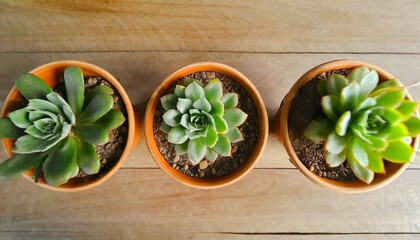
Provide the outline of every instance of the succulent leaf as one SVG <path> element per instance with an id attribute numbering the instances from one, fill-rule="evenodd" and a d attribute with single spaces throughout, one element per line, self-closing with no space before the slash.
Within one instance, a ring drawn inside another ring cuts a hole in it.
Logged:
<path id="1" fill-rule="evenodd" d="M 187 98 L 193 100 L 191 101 L 195 101 L 203 97 L 204 97 L 204 90 L 198 83 L 194 81 L 195 82 L 193 82 L 187 86 L 185 90 L 185 94 Z"/>
<path id="2" fill-rule="evenodd" d="M 411 146 L 405 142 L 403 141 L 397 141 L 393 142 L 390 142 L 388 147 L 387 147 L 385 151 L 382 152 L 382 157 L 391 162 L 398 163 L 405 163 L 410 162 L 414 154 L 414 152 Z"/>
<path id="3" fill-rule="evenodd" d="M 102 127 L 108 131 L 109 131 L 118 127 L 124 123 L 126 119 L 121 111 L 117 109 L 111 109 L 110 111 L 93 123 L 94 125 Z"/>
<path id="4" fill-rule="evenodd" d="M 359 84 L 357 82 L 353 81 L 347 86 L 343 88 L 340 97 L 340 101 L 341 105 L 345 106 L 347 110 L 348 109 L 352 109 L 359 104 L 359 101 L 361 93 L 361 88 Z"/>
<path id="5" fill-rule="evenodd" d="M 165 95 L 160 99 L 162 106 L 165 110 L 175 109 L 177 105 L 178 99 L 178 97 L 174 94 L 169 94 Z"/>
<path id="6" fill-rule="evenodd" d="M 51 93 L 52 89 L 41 79 L 33 74 L 29 73 L 27 73 L 22 75 L 16 80 L 15 85 L 16 87 L 19 91 L 27 100 L 34 99 L 45 99 L 47 94 Z"/>
<path id="7" fill-rule="evenodd" d="M 211 106 L 211 111 L 209 113 L 212 115 L 218 115 L 223 116 L 224 112 L 224 106 L 222 102 L 217 100 L 214 100 L 210 102 Z"/>
<path id="8" fill-rule="evenodd" d="M 229 141 L 225 135 L 222 135 L 220 134 L 216 143 L 213 148 L 213 150 L 217 153 L 222 156 L 230 156 L 231 154 L 231 145 Z"/>
<path id="9" fill-rule="evenodd" d="M 8 118 L 0 118 L 0 138 L 5 138 L 16 139 L 24 135 L 24 131 L 18 127 Z"/>
<path id="10" fill-rule="evenodd" d="M 205 157 L 208 161 L 213 162 L 218 158 L 218 154 L 210 148 L 207 148 L 207 151 Z"/>
<path id="11" fill-rule="evenodd" d="M 74 137 L 69 137 L 55 148 L 48 156 L 43 164 L 43 170 L 45 179 L 49 186 L 57 186 L 66 183 L 74 174 L 79 169 L 77 163 L 77 145 L 76 141 Z"/>
<path id="12" fill-rule="evenodd" d="M 100 163 L 99 158 L 93 145 L 83 141 L 76 139 L 77 147 L 76 145 L 77 155 L 77 163 L 80 169 L 85 173 L 90 175 L 91 174 L 97 174 L 100 168 Z"/>
<path id="13" fill-rule="evenodd" d="M 19 109 L 15 111 L 8 114 L 9 119 L 12 121 L 15 126 L 20 128 L 24 129 L 31 125 L 32 125 L 32 123 L 29 118 L 29 112 L 25 109 Z"/>
<path id="14" fill-rule="evenodd" d="M 178 110 L 174 109 L 170 109 L 165 113 L 164 114 L 162 117 L 166 124 L 172 127 L 175 127 L 180 125 L 180 120 L 182 116 L 180 112 Z"/>
<path id="15" fill-rule="evenodd" d="M 78 116 L 82 111 L 84 103 L 84 81 L 83 72 L 80 67 L 73 66 L 65 67 L 64 76 L 64 81 L 66 88 L 66 92 L 68 104 L 75 115 Z"/>
<path id="16" fill-rule="evenodd" d="M 347 132 L 347 130 L 350 124 L 351 116 L 351 111 L 347 111 L 341 115 L 338 120 L 336 124 L 335 129 L 336 133 L 340 136 L 345 136 Z"/>
<path id="17" fill-rule="evenodd" d="M 204 87 L 205 97 L 208 101 L 216 100 L 220 100 L 220 99 L 223 95 L 222 85 L 219 79 L 213 79 Z"/>
<path id="18" fill-rule="evenodd" d="M 379 77 L 376 71 L 370 71 L 370 72 L 360 79 L 361 93 L 362 96 L 365 97 L 374 90 L 377 85 L 379 81 Z"/>
<path id="19" fill-rule="evenodd" d="M 304 136 L 315 141 L 322 141 L 326 140 L 332 129 L 334 129 L 332 125 L 331 127 L 331 122 L 327 119 L 323 118 L 318 120 L 313 120 L 306 128 L 303 133 Z"/>
<path id="20" fill-rule="evenodd" d="M 87 142 L 91 144 L 97 144 L 99 145 L 107 143 L 109 139 L 108 132 L 107 130 L 102 127 L 91 125 L 86 125 L 84 126 L 78 126 L 74 128 L 73 133 L 83 141 Z"/>
<path id="21" fill-rule="evenodd" d="M 335 154 L 328 151 L 327 150 L 325 160 L 329 167 L 337 167 L 339 166 L 346 161 L 346 155 L 341 153 L 342 154 Z"/>
<path id="22" fill-rule="evenodd" d="M 328 78 L 326 83 L 326 87 L 328 94 L 333 95 L 339 95 L 340 93 L 343 89 L 344 88 L 349 85 L 349 84 L 348 80 L 344 77 L 340 75 L 336 74 L 332 74 L 331 77 Z"/>
<path id="23" fill-rule="evenodd" d="M 77 120 L 78 125 L 85 125 L 94 123 L 97 120 L 102 117 L 112 109 L 113 105 L 113 100 L 112 96 L 106 94 L 98 93 L 93 98 L 86 106 L 83 110 L 79 116 Z"/>
<path id="24" fill-rule="evenodd" d="M 188 137 L 184 128 L 182 127 L 174 127 L 173 129 L 172 127 L 168 134 L 168 140 L 170 143 L 177 144 L 181 144 L 185 142 L 188 138 Z"/>
<path id="25" fill-rule="evenodd" d="M 220 116 L 219 115 L 215 115 L 213 116 L 214 120 L 216 129 L 219 134 L 225 134 L 228 130 L 228 124 L 226 120 Z"/>
<path id="26" fill-rule="evenodd" d="M 378 90 L 386 88 L 398 87 L 402 87 L 401 83 L 396 79 L 393 79 L 379 83 L 373 91 L 372 94 L 373 94 Z"/>
<path id="27" fill-rule="evenodd" d="M 373 149 L 365 148 L 366 150 L 367 156 L 368 154 L 369 163 L 367 167 L 371 170 L 378 173 L 385 173 L 385 169 L 383 161 L 381 154 L 376 151 L 371 150 Z"/>
<path id="28" fill-rule="evenodd" d="M 176 144 L 175 146 L 175 150 L 177 155 L 182 155 L 188 152 L 188 148 L 189 140 L 186 141 L 182 144 Z"/>
<path id="29" fill-rule="evenodd" d="M 353 70 L 348 74 L 347 79 L 350 81 L 356 81 L 360 83 L 365 76 L 370 72 L 369 68 L 365 67 L 364 65 Z"/>
<path id="30" fill-rule="evenodd" d="M 185 113 L 192 108 L 193 104 L 193 102 L 189 99 L 182 98 L 178 98 L 177 101 L 176 108 L 183 114 Z"/>
<path id="31" fill-rule="evenodd" d="M 416 116 L 413 116 L 408 119 L 408 120 L 404 122 L 404 124 L 407 128 L 409 132 L 408 136 L 414 137 L 420 134 L 420 118 Z"/>
<path id="32" fill-rule="evenodd" d="M 340 98 L 334 95 L 328 95 L 321 98 L 321 104 L 324 114 L 328 116 L 328 118 L 333 119 L 337 119 L 339 116 L 339 111 L 337 110 L 337 106 L 339 106 L 340 102 Z"/>
<path id="33" fill-rule="evenodd" d="M 339 135 L 334 131 L 330 133 L 326 142 L 326 148 L 327 152 L 334 154 L 338 154 L 342 152 L 346 146 L 348 138 Z"/>
<path id="34" fill-rule="evenodd" d="M 98 94 L 112 95 L 114 93 L 113 89 L 108 86 L 104 85 L 100 85 L 87 90 L 87 93 L 85 98 L 84 101 L 84 108 L 85 108 L 87 104 L 91 102 L 94 97 Z"/>
<path id="35" fill-rule="evenodd" d="M 244 139 L 241 132 L 240 131 L 237 127 L 230 127 L 225 135 L 231 143 L 238 142 L 244 140 Z"/>
<path id="36" fill-rule="evenodd" d="M 234 127 L 242 125 L 245 121 L 248 115 L 246 113 L 239 109 L 236 108 L 226 109 L 223 118 L 225 119 L 228 125 L 228 126 L 232 126 Z"/>
<path id="37" fill-rule="evenodd" d="M 374 97 L 377 102 L 377 106 L 389 107 L 390 108 L 398 107 L 405 98 L 406 94 L 405 89 L 402 87 L 394 87 L 392 88 L 388 88 L 379 90 L 373 93 L 371 96 Z"/>
<path id="38" fill-rule="evenodd" d="M 206 112 L 210 112 L 211 108 L 211 106 L 209 102 L 206 98 L 202 97 L 204 98 L 201 98 L 197 100 L 193 103 L 193 107 L 196 109 L 201 110 Z"/>
<path id="39" fill-rule="evenodd" d="M 176 85 L 174 92 L 175 95 L 179 98 L 185 98 L 185 87 L 181 85 Z"/>
<path id="40" fill-rule="evenodd" d="M 205 155 L 207 151 L 207 147 L 201 143 L 200 139 L 192 139 L 194 140 L 190 140 L 188 146 L 188 157 L 191 163 L 194 165 L 198 164 L 205 156 Z"/>
<path id="41" fill-rule="evenodd" d="M 46 157 L 44 153 L 33 153 L 31 154 L 16 154 L 11 157 L 7 160 L 3 161 L 0 165 L 0 179 L 9 179 L 14 177 L 29 169 L 33 168 L 39 161 L 43 161 Z"/>
<path id="42" fill-rule="evenodd" d="M 326 87 L 327 83 L 327 79 L 326 78 L 322 78 L 322 80 L 321 78 L 317 85 L 317 89 L 318 93 L 322 96 L 328 95 L 327 86 Z"/>
<path id="43" fill-rule="evenodd" d="M 352 170 L 356 177 L 362 181 L 368 184 L 372 182 L 374 178 L 374 172 L 366 167 L 361 166 L 358 162 L 350 158 L 347 158 L 347 161 L 349 166 Z"/>
<path id="44" fill-rule="evenodd" d="M 215 129 L 213 128 L 209 128 L 207 132 L 206 136 L 202 137 L 201 140 L 202 144 L 212 149 L 218 140 L 218 135 Z"/>
<path id="45" fill-rule="evenodd" d="M 409 135 L 409 132 L 407 128 L 404 124 L 399 124 L 391 127 L 390 125 L 390 132 L 388 136 L 387 135 L 387 139 L 389 142 L 394 141 L 400 140 L 404 138 Z"/>
<path id="46" fill-rule="evenodd" d="M 415 112 L 418 106 L 418 104 L 417 102 L 413 102 L 408 100 L 403 100 L 401 104 L 397 109 L 397 111 L 403 115 L 403 121 L 405 121 L 409 119 Z"/>
<path id="47" fill-rule="evenodd" d="M 227 93 L 222 97 L 220 101 L 223 103 L 225 109 L 233 108 L 237 107 L 239 101 L 238 98 L 238 94 L 234 93 Z"/>

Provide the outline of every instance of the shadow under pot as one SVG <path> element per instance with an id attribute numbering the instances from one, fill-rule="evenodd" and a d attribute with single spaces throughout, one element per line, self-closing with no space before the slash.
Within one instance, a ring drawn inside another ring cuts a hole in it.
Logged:
<path id="1" fill-rule="evenodd" d="M 308 178 L 315 183 L 332 190 L 347 193 L 355 193 L 371 191 L 384 186 L 394 180 L 405 170 L 412 159 L 419 142 L 420 120 L 416 110 L 417 106 L 401 83 L 383 69 L 371 64 L 354 60 L 338 60 L 319 65 L 305 73 L 294 85 L 283 100 L 277 114 L 274 127 L 276 135 L 285 148 L 293 164 Z"/>
<path id="2" fill-rule="evenodd" d="M 174 72 L 161 83 L 152 96 L 148 104 L 145 117 L 146 140 L 149 150 L 157 164 L 170 176 L 176 180 L 191 187 L 208 189 L 226 186 L 238 181 L 251 171 L 261 156 L 266 144 L 268 133 L 268 119 L 264 104 L 257 90 L 245 76 L 233 68 L 223 64 L 211 62 L 190 64 Z"/>
<path id="3" fill-rule="evenodd" d="M 140 135 L 140 120 L 126 92 L 116 78 L 102 68 L 88 63 L 77 61 L 56 61 L 41 66 L 18 78 L 15 85 L 8 95 L 2 110 L 1 127 L 8 126 L 9 131 L 2 131 L 3 146 L 10 158 L 0 164 L 0 178 L 8 178 L 23 172 L 24 177 L 42 187 L 58 191 L 71 192 L 85 190 L 96 186 L 107 180 L 118 170 L 125 160 L 131 149 L 138 142 Z"/>

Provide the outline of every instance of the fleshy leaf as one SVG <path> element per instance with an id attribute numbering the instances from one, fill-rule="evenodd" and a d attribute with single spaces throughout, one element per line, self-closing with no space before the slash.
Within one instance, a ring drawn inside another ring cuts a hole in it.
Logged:
<path id="1" fill-rule="evenodd" d="M 347 130 L 349 126 L 351 118 L 351 111 L 346 111 L 348 112 L 343 113 L 338 120 L 336 124 L 335 129 L 336 133 L 341 136 L 345 136 L 347 132 Z"/>
<path id="2" fill-rule="evenodd" d="M 217 159 L 218 155 L 217 153 L 210 148 L 207 148 L 207 151 L 205 157 L 208 161 L 213 162 Z"/>
<path id="3" fill-rule="evenodd" d="M 46 99 L 46 95 L 52 92 L 52 90 L 43 80 L 36 76 L 30 73 L 27 73 L 22 75 L 17 79 L 15 83 L 16 87 L 19 91 L 27 100 L 34 99 Z"/>
<path id="4" fill-rule="evenodd" d="M 391 162 L 398 163 L 405 163 L 410 162 L 414 154 L 414 152 L 411 146 L 405 142 L 403 141 L 398 141 L 394 142 L 390 142 L 388 148 L 387 146 L 386 150 L 381 153 L 383 158 Z"/>
<path id="5" fill-rule="evenodd" d="M 361 88 L 360 86 L 357 82 L 353 81 L 348 86 L 344 87 L 342 91 L 341 92 L 340 99 L 341 105 L 346 106 L 348 110 L 349 109 L 352 109 L 359 104 L 359 97 L 361 94 Z"/>
<path id="6" fill-rule="evenodd" d="M 21 129 L 15 126 L 12 121 L 8 118 L 0 118 L 0 138 L 5 138 L 16 139 L 24 135 L 24 131 Z"/>
<path id="7" fill-rule="evenodd" d="M 327 81 L 327 79 L 323 78 L 321 79 L 320 80 L 317 85 L 317 89 L 318 93 L 322 96 L 328 95 L 327 86 L 326 87 Z"/>
<path id="8" fill-rule="evenodd" d="M 50 112 L 57 114 L 61 114 L 61 110 L 55 105 L 51 103 L 48 101 L 41 99 L 30 99 L 27 108 L 33 110 L 47 111 Z"/>
<path id="9" fill-rule="evenodd" d="M 222 96 L 223 94 L 222 85 L 219 79 L 214 79 L 211 81 L 204 87 L 205 97 L 208 101 L 217 100 L 219 100 Z"/>
<path id="10" fill-rule="evenodd" d="M 231 145 L 229 141 L 226 136 L 219 134 L 219 136 L 218 140 L 214 146 L 213 149 L 215 152 L 222 156 L 230 156 L 231 154 Z"/>
<path id="11" fill-rule="evenodd" d="M 420 118 L 417 116 L 411 116 L 408 120 L 404 122 L 404 124 L 407 128 L 409 132 L 409 136 L 414 137 L 416 137 L 419 133 L 420 135 Z"/>
<path id="12" fill-rule="evenodd" d="M 238 105 L 239 100 L 238 99 L 238 94 L 234 93 L 227 93 L 221 98 L 221 102 L 223 103 L 225 109 L 234 108 Z"/>
<path id="13" fill-rule="evenodd" d="M 332 95 L 340 95 L 341 92 L 343 88 L 349 85 L 349 83 L 347 79 L 343 76 L 338 74 L 332 74 L 327 80 L 326 84 L 326 88 L 329 94 Z"/>
<path id="14" fill-rule="evenodd" d="M 162 117 L 166 124 L 172 127 L 179 126 L 182 114 L 177 110 L 173 109 L 169 110 L 162 116 Z"/>
<path id="15" fill-rule="evenodd" d="M 371 92 L 374 90 L 377 85 L 379 81 L 379 77 L 377 72 L 373 70 L 372 70 L 362 78 L 361 78 L 360 82 L 361 90 L 361 94 L 365 97 Z"/>
<path id="16" fill-rule="evenodd" d="M 190 99 L 180 98 L 179 98 L 177 103 L 176 104 L 176 108 L 183 114 L 187 112 L 192 107 L 193 103 Z"/>
<path id="17" fill-rule="evenodd" d="M 33 125 L 25 129 L 25 132 L 30 135 L 34 136 L 34 137 L 42 139 L 46 139 L 51 137 L 55 134 L 53 133 L 45 133 L 39 130 Z"/>
<path id="18" fill-rule="evenodd" d="M 77 161 L 78 165 L 83 172 L 87 174 L 97 174 L 100 168 L 100 163 L 99 158 L 93 145 L 83 141 L 77 140 Z"/>
<path id="19" fill-rule="evenodd" d="M 321 119 L 317 120 L 314 120 L 310 123 L 308 125 L 302 134 L 306 137 L 314 141 L 322 141 L 326 140 L 328 136 L 333 129 L 333 127 L 331 123 L 328 119 Z"/>
<path id="20" fill-rule="evenodd" d="M 79 125 L 83 125 L 90 124 L 102 117 L 112 109 L 113 105 L 113 100 L 112 96 L 105 94 L 98 93 L 89 103 L 88 103 L 86 107 L 79 116 L 77 120 L 77 124 Z"/>
<path id="21" fill-rule="evenodd" d="M 188 140 L 186 141 L 182 144 L 176 144 L 175 146 L 175 150 L 177 155 L 182 155 L 188 152 L 188 146 L 189 142 Z"/>
<path id="22" fill-rule="evenodd" d="M 30 169 L 34 167 L 41 161 L 45 158 L 45 154 L 41 153 L 33 153 L 31 154 L 16 154 L 7 160 L 3 161 L 0 165 L 0 179 L 9 179 L 18 175 L 25 171 Z"/>
<path id="23" fill-rule="evenodd" d="M 193 103 L 193 107 L 196 109 L 201 110 L 206 112 L 210 112 L 211 108 L 211 106 L 209 102 L 206 98 L 202 97 L 204 98 L 201 98 L 197 100 Z"/>
<path id="24" fill-rule="evenodd" d="M 74 134 L 82 140 L 88 143 L 93 144 L 97 144 L 99 145 L 107 143 L 109 139 L 108 132 L 107 130 L 101 127 L 97 126 L 90 125 L 87 125 L 83 126 L 79 126 L 73 129 Z"/>
<path id="25" fill-rule="evenodd" d="M 237 127 L 231 127 L 229 129 L 225 135 L 231 143 L 236 142 L 238 142 L 244 140 L 244 139 L 241 133 Z"/>
<path id="26" fill-rule="evenodd" d="M 362 181 L 368 184 L 371 183 L 374 178 L 374 172 L 367 168 L 360 165 L 357 161 L 348 159 L 347 162 L 352 170 L 356 177 Z"/>
<path id="27" fill-rule="evenodd" d="M 169 94 L 162 96 L 160 99 L 161 103 L 163 108 L 167 111 L 171 109 L 175 109 L 177 106 L 178 101 L 178 97 L 174 94 Z"/>
<path id="28" fill-rule="evenodd" d="M 366 148 L 366 152 L 368 156 L 369 160 L 368 168 L 373 171 L 379 173 L 385 173 L 385 170 L 383 161 L 382 157 L 378 152 L 370 150 L 369 148 Z"/>
<path id="29" fill-rule="evenodd" d="M 175 95 L 179 98 L 185 98 L 185 87 L 181 85 L 176 85 L 174 92 Z"/>
<path id="30" fill-rule="evenodd" d="M 124 123 L 126 119 L 121 111 L 117 109 L 112 109 L 102 117 L 98 119 L 98 120 L 94 122 L 94 125 L 102 127 L 107 130 L 109 131 L 118 127 Z"/>
<path id="31" fill-rule="evenodd" d="M 182 127 L 175 127 L 171 129 L 168 134 L 168 141 L 173 144 L 181 144 L 185 142 L 188 138 L 187 133 L 186 135 L 186 130 Z"/>
<path id="32" fill-rule="evenodd" d="M 368 165 L 369 160 L 367 154 L 363 145 L 358 139 L 354 138 L 351 142 L 350 144 L 350 148 L 348 152 L 347 158 L 359 162 L 357 163 L 364 167 L 367 167 Z"/>
<path id="33" fill-rule="evenodd" d="M 388 136 L 387 135 L 387 140 L 390 141 L 395 141 L 400 140 L 404 138 L 409 135 L 409 133 L 407 127 L 403 124 L 399 124 L 390 128 L 390 132 Z"/>
<path id="34" fill-rule="evenodd" d="M 192 100 L 195 101 L 203 97 L 204 97 L 204 90 L 198 83 L 194 81 L 195 82 L 193 82 L 187 86 L 185 90 L 185 94 L 187 98 Z"/>
<path id="35" fill-rule="evenodd" d="M 223 118 L 225 119 L 229 127 L 230 126 L 239 126 L 244 123 L 247 118 L 248 115 L 246 113 L 239 109 L 236 108 L 226 109 Z"/>
<path id="36" fill-rule="evenodd" d="M 401 115 L 397 110 L 390 108 L 384 108 L 382 116 L 388 123 L 389 124 L 392 126 L 398 125 L 403 119 L 402 113 Z"/>
<path id="37" fill-rule="evenodd" d="M 62 111 L 62 112 L 67 119 L 68 123 L 71 123 L 73 126 L 75 123 L 75 116 L 73 112 L 68 104 L 61 96 L 54 92 L 52 93 L 51 93 L 46 96 L 49 101 L 59 107 Z"/>
<path id="38" fill-rule="evenodd" d="M 94 97 L 98 94 L 112 95 L 114 93 L 113 89 L 108 86 L 104 85 L 101 85 L 97 86 L 87 90 L 87 94 L 84 100 L 84 106 L 85 108 L 87 104 L 91 102 Z"/>
<path id="39" fill-rule="evenodd" d="M 339 135 L 335 132 L 334 131 L 329 134 L 326 144 L 326 148 L 327 152 L 334 153 L 332 154 L 337 154 L 341 153 L 344 149 L 347 143 L 347 138 Z"/>
<path id="40" fill-rule="evenodd" d="M 203 145 L 199 139 L 192 139 L 194 140 L 190 140 L 188 146 L 188 158 L 193 165 L 195 165 L 197 164 L 204 158 L 207 151 L 206 152 L 207 149 L 205 145 Z"/>
<path id="41" fill-rule="evenodd" d="M 415 112 L 416 108 L 417 110 L 418 103 L 416 102 L 411 101 L 407 100 L 404 100 L 401 104 L 397 109 L 403 116 L 403 121 L 405 121 L 409 119 Z"/>
<path id="42" fill-rule="evenodd" d="M 29 118 L 29 112 L 25 109 L 19 109 L 17 110 L 12 112 L 8 114 L 9 119 L 13 122 L 14 125 L 20 128 L 24 129 L 31 125 L 32 125 L 32 123 Z"/>
<path id="43" fill-rule="evenodd" d="M 361 80 L 371 71 L 365 66 L 361 66 L 351 71 L 347 76 L 347 78 L 351 81 L 356 81 L 361 82 Z"/>
<path id="44" fill-rule="evenodd" d="M 335 109 L 340 105 L 340 101 L 338 97 L 333 95 L 328 95 L 321 98 L 321 104 L 324 114 L 330 119 L 334 120 L 338 118 L 339 116 L 339 114 L 337 110 Z"/>
<path id="45" fill-rule="evenodd" d="M 211 106 L 211 111 L 209 113 L 212 115 L 218 115 L 223 116 L 224 112 L 224 106 L 222 102 L 217 100 L 214 100 L 210 102 Z"/>
<path id="46" fill-rule="evenodd" d="M 372 98 L 367 98 L 364 100 L 354 108 L 353 113 L 356 113 L 367 108 L 372 107 L 376 105 L 376 100 Z"/>
<path id="47" fill-rule="evenodd" d="M 49 186 L 58 186 L 63 184 L 67 182 L 73 176 L 75 172 L 79 169 L 77 163 L 77 146 L 76 141 L 74 137 L 69 137 L 60 146 L 55 149 L 51 153 L 46 159 L 43 165 L 43 170 L 45 179 Z"/>
<path id="48" fill-rule="evenodd" d="M 401 83 L 397 80 L 395 79 L 391 79 L 393 80 L 389 80 L 378 84 L 372 93 L 376 92 L 378 90 L 386 88 L 395 87 L 402 87 Z"/>
<path id="49" fill-rule="evenodd" d="M 376 149 L 374 150 L 380 151 L 384 150 L 388 145 L 388 143 L 383 139 L 370 135 L 364 135 L 361 127 L 356 125 L 352 125 L 352 132 L 363 141 L 367 144 L 369 144 L 371 148 Z"/>
<path id="50" fill-rule="evenodd" d="M 171 129 L 171 126 L 167 125 L 164 121 L 162 121 L 160 128 L 159 126 L 159 130 L 160 130 L 165 133 L 168 134 Z"/>
<path id="51" fill-rule="evenodd" d="M 59 136 L 57 136 L 51 139 L 45 140 L 40 139 L 30 135 L 25 135 L 17 139 L 12 150 L 15 153 L 29 153 L 42 152 L 50 148 L 59 142 L 62 138 Z"/>
<path id="52" fill-rule="evenodd" d="M 83 72 L 80 67 L 72 66 L 67 66 L 64 71 L 64 76 L 66 89 L 67 101 L 74 114 L 77 116 L 82 112 L 84 101 L 84 81 Z"/>
<path id="53" fill-rule="evenodd" d="M 209 128 L 205 137 L 201 138 L 201 142 L 206 146 L 212 148 L 216 143 L 218 139 L 218 135 L 214 128 Z"/>
<path id="54" fill-rule="evenodd" d="M 228 128 L 228 124 L 225 119 L 224 119 L 218 115 L 215 115 L 213 116 L 214 120 L 216 129 L 219 134 L 225 134 L 227 132 Z"/>
<path id="55" fill-rule="evenodd" d="M 341 165 L 346 159 L 346 155 L 344 154 L 335 154 L 327 151 L 326 154 L 326 163 L 327 163 L 329 167 L 337 167 Z"/>
<path id="56" fill-rule="evenodd" d="M 392 88 L 387 88 L 376 91 L 375 92 L 371 94 L 371 97 L 375 98 L 376 101 L 378 106 L 391 107 L 391 108 L 398 107 L 400 103 L 405 99 L 406 93 L 405 88 L 401 87 L 394 87 Z"/>

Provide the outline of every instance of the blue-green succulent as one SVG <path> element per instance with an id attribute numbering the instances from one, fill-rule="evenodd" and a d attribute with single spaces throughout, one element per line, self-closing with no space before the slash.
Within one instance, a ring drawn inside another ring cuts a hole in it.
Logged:
<path id="1" fill-rule="evenodd" d="M 107 86 L 101 85 L 85 90 L 82 68 L 70 66 L 64 70 L 64 79 L 66 99 L 55 92 L 41 79 L 30 73 L 25 74 L 16 80 L 15 86 L 28 102 L 25 107 L 9 113 L 7 117 L 0 119 L 0 138 L 7 138 L 16 139 L 12 150 L 13 156 L 0 164 L 0 179 L 10 178 L 34 167 L 34 179 L 42 172 L 48 185 L 57 186 L 65 183 L 71 178 L 77 175 L 80 169 L 86 174 L 96 174 L 100 168 L 99 158 L 94 145 L 99 145 L 108 142 L 109 131 L 121 125 L 126 120 L 121 110 L 113 109 L 113 90 Z"/>

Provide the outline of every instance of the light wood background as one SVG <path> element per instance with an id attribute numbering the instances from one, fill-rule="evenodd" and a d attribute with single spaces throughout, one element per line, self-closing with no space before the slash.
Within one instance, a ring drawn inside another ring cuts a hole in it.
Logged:
<path id="1" fill-rule="evenodd" d="M 58 1 L 0 0 L 0 107 L 18 75 L 45 63 L 56 60 L 73 59 L 91 62 L 105 68 L 121 80 L 133 102 L 142 115 L 148 99 L 159 82 L 176 69 L 190 63 L 201 61 L 217 61 L 233 66 L 250 78 L 262 95 L 271 120 L 288 90 L 301 75 L 314 66 L 329 60 L 349 58 L 370 62 L 387 70 L 409 86 L 420 81 L 420 0 L 391 1 L 303 0 L 254 1 L 250 0 L 152 1 L 117 0 L 99 1 Z M 265 153 L 255 169 L 241 181 L 223 189 L 204 191 L 186 187 L 174 181 L 159 169 L 149 154 L 143 137 L 132 152 L 122 168 L 109 180 L 97 188 L 79 193 L 58 193 L 43 189 L 22 178 L 0 183 L 0 239 L 264 239 L 420 239 L 420 157 L 418 152 L 412 165 L 396 181 L 377 191 L 358 195 L 349 195 L 332 192 L 313 184 L 291 165 L 285 152 L 271 132 Z M 408 89 L 416 100 L 420 101 L 420 86 L 414 85 Z M 1 149 L 0 158 L 5 159 L 5 153 Z"/>

